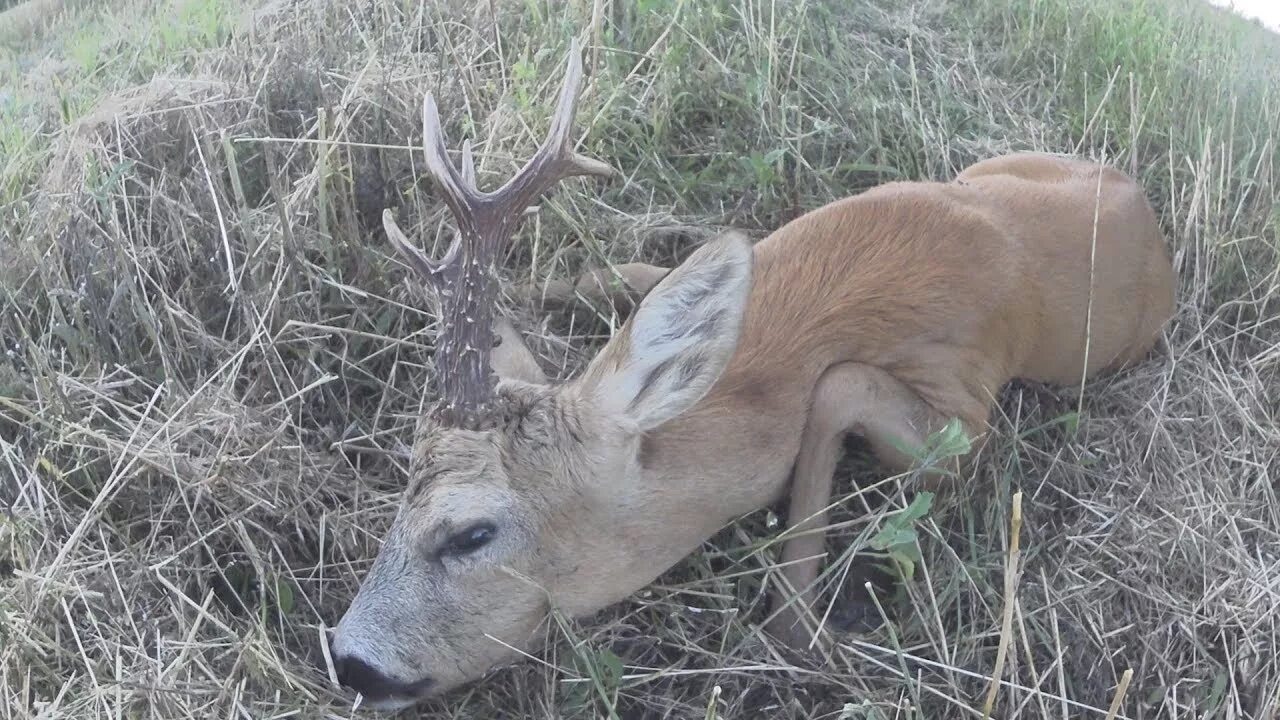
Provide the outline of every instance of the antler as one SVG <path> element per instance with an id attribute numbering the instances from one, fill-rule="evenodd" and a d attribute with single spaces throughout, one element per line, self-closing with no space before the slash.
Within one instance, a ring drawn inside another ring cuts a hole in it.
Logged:
<path id="1" fill-rule="evenodd" d="M 607 164 L 573 153 L 570 139 L 582 74 L 580 51 L 576 38 L 571 45 L 567 72 L 547 138 L 520 171 L 497 190 L 486 194 L 477 187 L 470 141 L 463 141 L 460 171 L 449 159 L 435 99 L 428 93 L 423 104 L 424 144 L 427 165 L 458 225 L 459 232 L 439 262 L 428 259 L 400 230 L 390 209 L 384 210 L 383 221 L 388 237 L 403 256 L 434 287 L 440 300 L 443 325 L 437 340 L 435 361 L 440 380 L 442 399 L 436 410 L 437 420 L 448 426 L 475 429 L 483 425 L 489 412 L 495 382 L 489 360 L 494 343 L 493 318 L 498 288 L 496 264 L 517 228 L 526 209 L 543 193 L 567 177 L 582 175 L 610 176 L 613 171 Z"/>

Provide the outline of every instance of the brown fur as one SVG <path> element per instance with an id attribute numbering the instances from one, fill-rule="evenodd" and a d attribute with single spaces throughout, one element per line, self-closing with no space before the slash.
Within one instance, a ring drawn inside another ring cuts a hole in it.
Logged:
<path id="1" fill-rule="evenodd" d="M 755 284 L 739 353 L 706 404 L 735 403 L 752 388 L 769 387 L 792 419 L 822 371 L 841 362 L 859 362 L 885 370 L 907 384 L 941 413 L 963 418 L 974 432 L 982 429 L 994 394 L 1012 377 L 1062 384 L 1079 383 L 1081 376 L 1140 358 L 1150 348 L 1173 305 L 1172 271 L 1156 220 L 1140 189 L 1123 174 L 1088 163 L 1034 154 L 994 159 L 969 168 L 953 183 L 893 183 L 823 207 L 785 226 L 757 245 Z M 1095 199 L 1100 202 L 1093 280 L 1092 332 L 1087 370 L 1084 357 Z"/>
<path id="2" fill-rule="evenodd" d="M 1123 174 L 1082 161 L 1030 154 L 997 158 L 971 166 L 952 183 L 892 183 L 828 205 L 794 220 L 755 246 L 754 283 L 738 353 L 709 395 L 694 410 L 660 428 L 653 442 L 674 474 L 696 477 L 707 469 L 688 464 L 719 466 L 732 456 L 736 467 L 761 467 L 750 457 L 758 453 L 794 459 L 815 385 L 827 368 L 851 361 L 883 370 L 916 393 L 938 416 L 961 418 L 972 435 L 983 432 L 995 394 L 1012 378 L 1076 385 L 1085 371 L 1085 330 L 1090 291 L 1090 256 L 1094 241 L 1094 200 L 1099 201 L 1088 375 L 1137 360 L 1149 350 L 1173 308 L 1173 272 L 1156 219 L 1140 188 Z M 769 471 L 770 481 L 755 485 L 735 471 L 735 485 L 713 491 L 718 497 L 743 496 L 723 511 L 729 517 L 780 498 L 788 478 Z"/>

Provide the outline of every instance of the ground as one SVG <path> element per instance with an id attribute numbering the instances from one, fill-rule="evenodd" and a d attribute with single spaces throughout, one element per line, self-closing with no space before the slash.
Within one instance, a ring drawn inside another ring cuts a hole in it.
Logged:
<path id="1" fill-rule="evenodd" d="M 421 717 L 824 718 L 980 717 L 992 674 L 1000 679 L 995 718 L 1273 718 L 1280 709 L 1280 239 L 1280 37 L 1194 0 L 885 0 L 410 3 L 385 0 L 115 0 L 75 4 L 0 42 L 0 526 L 0 718 L 366 717 L 328 678 L 320 641 L 352 596 L 393 514 L 436 331 L 426 292 L 381 235 L 379 213 L 390 206 L 429 246 L 449 238 L 443 207 L 415 152 L 423 93 L 436 92 L 451 138 L 475 137 L 482 184 L 505 178 L 542 135 L 571 36 L 584 41 L 589 79 L 578 116 L 583 151 L 621 170 L 613 182 L 563 182 L 522 229 L 505 265 L 509 281 L 540 281 L 604 262 L 674 261 L 726 226 L 760 237 L 800 212 L 893 178 L 949 178 L 968 163 L 1014 148 L 1073 152 L 1116 165 L 1139 178 L 1157 210 L 1179 274 L 1177 313 L 1157 351 L 1139 367 L 1074 389 L 1016 385 L 1003 392 L 990 446 L 956 490 L 923 507 L 909 477 L 886 480 L 862 459 L 840 471 L 845 497 L 831 545 L 837 567 L 874 546 L 918 561 L 904 593 L 883 598 L 889 622 L 819 658 L 788 655 L 759 631 L 780 528 L 768 510 L 739 520 L 646 590 L 593 618 L 551 624 L 548 652 L 420 709 Z M 555 319 L 518 307 L 546 367 L 572 374 L 617 324 L 612 317 Z M 1021 554 L 1006 603 L 1011 506 L 1022 493 Z M 868 506 L 854 489 L 880 483 L 890 501 Z"/>

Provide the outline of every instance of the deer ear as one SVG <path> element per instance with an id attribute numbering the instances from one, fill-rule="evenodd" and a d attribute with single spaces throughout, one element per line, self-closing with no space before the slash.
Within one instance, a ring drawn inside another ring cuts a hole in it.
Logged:
<path id="1" fill-rule="evenodd" d="M 621 330 L 593 362 L 582 379 L 583 386 L 606 412 L 635 426 L 638 431 L 649 430 L 685 412 L 704 396 L 725 369 L 737 346 L 750 291 L 753 253 L 749 240 L 737 233 L 728 233 L 703 246 L 653 288 Z"/>
<path id="2" fill-rule="evenodd" d="M 497 346 L 491 351 L 490 365 L 501 380 L 516 380 L 537 384 L 546 384 L 548 380 L 533 354 L 528 348 L 510 321 L 505 318 L 498 318 L 495 322 L 494 329 L 499 341 Z"/>

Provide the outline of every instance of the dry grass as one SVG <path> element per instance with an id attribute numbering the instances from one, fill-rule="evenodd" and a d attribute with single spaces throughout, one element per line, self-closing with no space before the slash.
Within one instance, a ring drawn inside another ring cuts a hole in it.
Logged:
<path id="1" fill-rule="evenodd" d="M 1137 171 L 1157 206 L 1182 280 L 1166 347 L 1138 369 L 1073 391 L 1014 385 L 1002 395 L 995 439 L 962 492 L 939 500 L 914 527 L 921 560 L 905 593 L 880 599 L 890 623 L 819 658 L 792 657 L 758 633 L 779 530 L 767 511 L 742 519 L 633 599 L 583 622 L 552 623 L 548 653 L 421 709 L 424 717 L 977 718 L 1003 641 L 1006 648 L 995 718 L 1274 718 L 1280 708 L 1280 316 L 1280 150 L 1280 41 L 1190 1 L 968 0 L 961 2 L 603 2 L 597 35 L 590 3 L 277 2 L 252 10 L 237 0 L 183 0 L 72 14 L 42 39 L 0 54 L 0 451 L 0 718 L 347 717 L 358 714 L 325 676 L 319 641 L 353 594 L 393 513 L 435 330 L 422 290 L 380 236 L 379 212 L 395 206 L 430 239 L 447 238 L 443 212 L 412 151 L 422 93 L 436 90 L 452 137 L 477 137 L 482 179 L 506 175 L 540 135 L 570 32 L 588 40 L 591 77 L 580 114 L 587 151 L 624 171 L 610 186 L 567 182 L 525 227 L 508 263 L 512 279 L 545 279 L 602 259 L 672 261 L 724 225 L 762 234 L 803 210 L 894 177 L 947 177 L 964 164 L 1009 148 L 1073 150 Z M 878 484 L 886 505 L 850 489 L 834 520 L 831 581 L 912 496 L 909 481 L 884 481 L 856 457 L 842 473 L 847 487 Z M 571 373 L 608 333 L 610 317 L 550 321 L 525 311 L 547 362 Z M 1023 527 L 1009 631 L 1001 633 L 1011 497 L 1023 493 Z"/>

